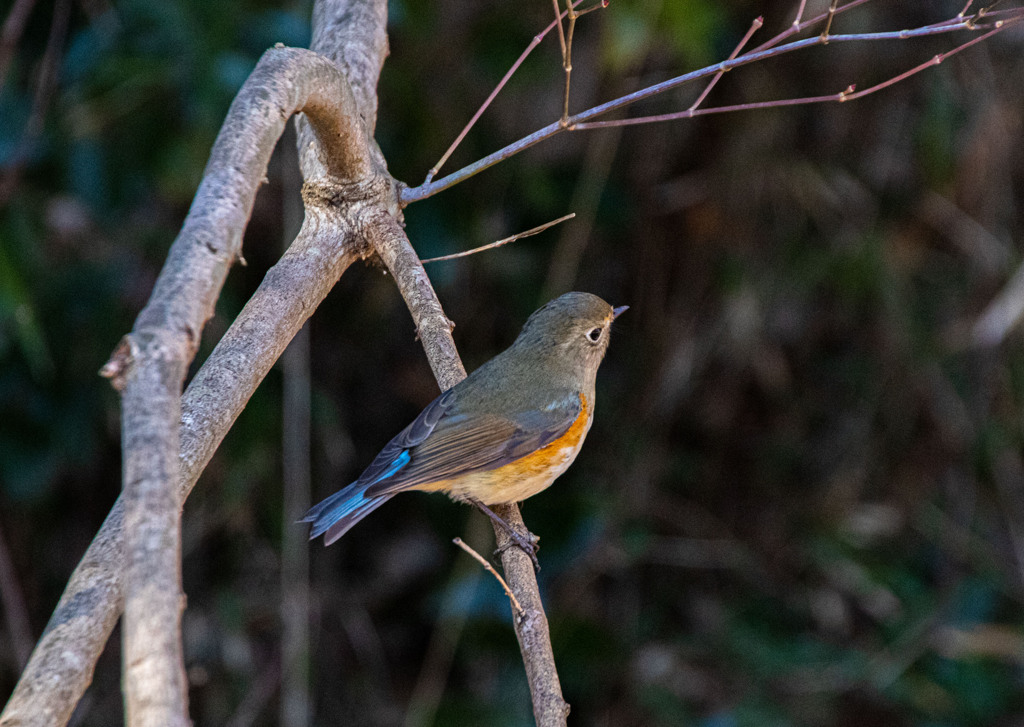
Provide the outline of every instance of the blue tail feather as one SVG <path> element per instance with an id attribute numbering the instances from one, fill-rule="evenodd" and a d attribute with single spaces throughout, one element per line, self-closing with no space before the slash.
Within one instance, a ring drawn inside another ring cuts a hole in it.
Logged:
<path id="1" fill-rule="evenodd" d="M 314 507 L 302 518 L 301 522 L 313 523 L 309 536 L 311 540 L 326 533 L 325 545 L 330 545 L 364 517 L 388 500 L 391 495 L 374 497 L 366 495 L 366 486 L 355 483 L 332 495 Z"/>
<path id="2" fill-rule="evenodd" d="M 362 482 L 358 480 L 330 496 L 310 509 L 300 522 L 311 522 L 310 540 L 326 533 L 325 545 L 332 544 L 359 521 L 385 502 L 393 495 L 368 496 L 366 493 L 370 486 L 393 475 L 410 461 L 409 451 L 403 451 L 384 473 L 369 482 Z"/>

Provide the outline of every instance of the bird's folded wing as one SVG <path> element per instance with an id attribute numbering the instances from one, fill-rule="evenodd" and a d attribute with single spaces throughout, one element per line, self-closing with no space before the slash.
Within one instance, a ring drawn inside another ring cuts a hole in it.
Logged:
<path id="1" fill-rule="evenodd" d="M 582 400 L 576 396 L 546 410 L 533 410 L 508 417 L 491 414 L 460 413 L 457 406 L 446 406 L 439 416 L 434 411 L 429 433 L 422 435 L 428 422 L 423 420 L 434 405 L 430 405 L 415 422 L 385 448 L 388 454 L 384 462 L 392 462 L 406 450 L 411 456 L 409 462 L 398 471 L 373 483 L 366 493 L 371 496 L 390 494 L 432 482 L 447 480 L 470 472 L 494 469 L 519 459 L 555 441 L 571 427 L 582 411 Z M 406 434 L 414 430 L 423 437 L 414 445 Z M 381 472 L 387 472 L 387 465 L 382 463 Z"/>
<path id="2" fill-rule="evenodd" d="M 454 390 L 449 390 L 439 396 L 420 413 L 415 420 L 391 440 L 379 453 L 354 484 L 368 486 L 388 478 L 395 473 L 395 464 L 401 460 L 405 461 L 399 468 L 408 461 L 409 457 L 401 457 L 404 453 L 424 441 L 433 431 L 437 424 L 454 404 Z"/>

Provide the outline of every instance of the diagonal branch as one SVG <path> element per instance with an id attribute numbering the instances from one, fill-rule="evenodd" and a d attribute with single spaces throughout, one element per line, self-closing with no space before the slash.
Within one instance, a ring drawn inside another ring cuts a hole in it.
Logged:
<path id="1" fill-rule="evenodd" d="M 750 27 L 728 58 L 727 60 L 733 60 L 747 43 L 756 31 L 762 27 L 763 23 L 763 17 L 759 16 L 752 23 Z M 710 92 L 725 74 L 726 70 L 719 70 L 699 95 L 691 106 L 689 110 L 692 111 L 699 107 Z"/>
<path id="2" fill-rule="evenodd" d="M 468 554 L 496 579 L 510 601 L 516 614 L 520 615 L 525 612 L 507 583 L 488 561 L 459 537 L 455 537 L 452 542 Z"/>
<path id="3" fill-rule="evenodd" d="M 442 390 L 446 390 L 466 377 L 466 373 L 451 336 L 451 322 L 445 315 L 428 277 L 401 226 L 391 215 L 373 214 L 368 221 L 368 237 L 394 278 L 409 308 L 432 369 Z M 527 674 L 537 727 L 565 727 L 569 708 L 563 697 L 552 650 L 548 626 L 532 561 L 521 548 L 509 547 L 511 539 L 504 529 L 495 525 L 495 535 L 499 548 L 504 548 L 502 559 L 503 570 L 509 586 L 524 612 L 514 615 L 513 622 Z M 517 504 L 494 506 L 495 512 L 510 525 L 521 530 L 526 530 Z"/>

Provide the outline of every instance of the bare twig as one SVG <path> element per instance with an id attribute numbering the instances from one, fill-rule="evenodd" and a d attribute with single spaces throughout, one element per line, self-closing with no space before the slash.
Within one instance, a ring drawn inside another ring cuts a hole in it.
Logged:
<path id="1" fill-rule="evenodd" d="M 569 114 L 570 88 L 572 65 L 571 57 L 572 51 L 572 45 L 577 16 L 571 2 L 566 0 L 567 12 L 567 27 L 565 33 L 565 41 L 562 48 L 563 56 L 563 68 L 565 75 L 563 110 L 560 122 L 564 127 L 568 125 Z M 559 27 L 561 31 L 561 21 Z"/>
<path id="2" fill-rule="evenodd" d="M 825 26 L 820 36 L 822 44 L 828 44 L 830 37 L 830 32 L 834 18 L 836 13 L 838 0 L 831 0 L 827 14 Z"/>
<path id="3" fill-rule="evenodd" d="M 605 121 L 589 122 L 575 125 L 574 130 L 585 130 L 647 124 L 665 121 L 670 121 L 706 115 L 761 109 L 820 103 L 831 102 L 843 102 L 855 92 L 855 87 L 851 85 L 841 92 L 836 94 L 770 101 L 757 102 L 683 111 L 664 114 Z"/>
<path id="4" fill-rule="evenodd" d="M 429 183 L 436 175 L 455 150 L 461 143 L 480 117 L 511 78 L 525 60 L 549 32 L 557 26 L 561 32 L 560 20 L 567 13 L 563 12 L 543 30 L 534 37 L 526 48 L 512 65 L 439 160 L 430 170 L 426 176 L 424 183 Z M 580 4 L 584 0 L 575 0 L 574 7 Z M 557 0 L 554 0 L 556 13 L 558 12 Z M 564 48 L 564 36 L 561 41 Z"/>
<path id="5" fill-rule="evenodd" d="M 598 117 L 704 77 L 711 76 L 748 64 L 822 44 L 821 35 L 776 46 L 775 38 L 754 50 L 714 65 L 684 74 L 593 107 L 570 117 L 567 126 L 559 120 L 441 179 L 412 188 L 401 189 L 400 200 L 403 205 L 432 196 L 538 143 L 565 131 L 635 123 L 631 120 L 611 123 L 591 121 Z M 972 24 L 973 17 L 909 30 L 837 35 L 828 36 L 829 43 L 901 40 L 931 36 L 965 30 L 983 30 L 987 32 L 907 72 L 857 93 L 847 90 L 840 93 L 803 98 L 743 104 L 647 117 L 647 121 L 685 118 L 698 115 L 811 103 L 846 101 L 869 94 L 905 79 L 978 42 L 982 41 L 1024 19 L 1024 8 L 990 13 L 987 24 Z M 853 0 L 843 6 L 836 6 L 835 15 L 868 0 Z M 804 26 L 829 16 L 825 14 L 803 24 Z M 785 37 L 793 31 L 792 27 L 777 38 Z"/>
<path id="6" fill-rule="evenodd" d="M 985 33 L 962 44 L 949 51 L 935 55 L 931 59 L 889 79 L 861 91 L 847 94 L 843 101 L 848 101 L 868 95 L 893 85 L 923 70 L 939 64 L 956 54 L 970 47 L 987 39 L 1004 28 L 1004 21 L 997 21 L 994 28 Z"/>
<path id="7" fill-rule="evenodd" d="M 759 52 L 775 46 L 784 40 L 803 31 L 809 27 L 825 20 L 829 15 L 828 11 L 822 13 L 807 20 L 802 19 L 807 0 L 802 0 L 797 17 L 792 24 L 780 33 L 755 48 L 752 52 Z M 851 0 L 843 5 L 836 7 L 832 15 L 837 15 L 867 3 L 872 0 Z"/>
<path id="8" fill-rule="evenodd" d="M 524 613 L 524 610 L 504 579 L 493 567 L 493 566 L 476 551 L 459 537 L 455 537 L 452 542 L 466 552 L 472 557 L 488 572 L 496 579 L 501 586 L 516 612 L 520 614 Z"/>
<path id="9" fill-rule="evenodd" d="M 525 231 L 516 234 L 498 241 L 469 250 L 453 254 L 421 260 L 422 264 L 456 259 L 468 256 L 488 250 L 497 248 L 517 240 L 538 234 L 547 229 L 562 222 L 575 217 L 575 213 L 570 213 L 561 217 Z"/>
<path id="10" fill-rule="evenodd" d="M 729 56 L 728 60 L 733 60 L 739 52 L 747 43 L 752 36 L 763 24 L 763 17 L 758 17 L 753 22 L 748 30 Z M 688 110 L 693 111 L 701 104 L 708 94 L 723 76 L 727 69 L 722 69 L 711 80 Z"/>
<path id="11" fill-rule="evenodd" d="M 936 55 L 924 62 L 906 71 L 860 91 L 852 84 L 838 94 L 740 104 L 702 109 L 690 109 L 686 111 L 657 115 L 609 121 L 587 122 L 573 125 L 573 130 L 581 130 L 643 124 L 687 118 L 695 116 L 798 105 L 834 102 L 845 102 L 869 95 L 902 81 L 928 68 L 938 65 L 947 59 L 1001 31 L 1004 26 L 1004 21 L 997 21 L 994 28 L 948 51 Z M 840 36 L 832 36 L 831 41 L 836 39 Z"/>
<path id="12" fill-rule="evenodd" d="M 577 4 L 566 0 L 566 6 L 567 26 L 562 47 L 563 65 L 565 76 L 563 111 L 560 121 L 564 126 L 568 125 L 569 116 L 570 88 L 572 65 L 572 50 L 575 27 L 578 18 L 597 9 L 607 7 L 609 0 L 601 0 L 588 8 L 578 12 L 574 9 Z M 559 17 L 559 29 L 561 34 L 561 17 Z"/>

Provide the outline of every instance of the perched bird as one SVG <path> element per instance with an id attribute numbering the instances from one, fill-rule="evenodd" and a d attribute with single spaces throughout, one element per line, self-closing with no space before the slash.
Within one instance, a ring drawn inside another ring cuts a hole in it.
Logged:
<path id="1" fill-rule="evenodd" d="M 536 562 L 533 545 L 485 506 L 520 501 L 547 488 L 574 460 L 593 421 L 596 373 L 608 346 L 611 324 L 628 306 L 614 308 L 593 294 L 572 291 L 544 305 L 530 316 L 514 343 L 429 404 L 413 422 L 388 443 L 356 481 L 317 504 L 301 520 L 312 524 L 310 539 L 325 535 L 325 545 L 332 544 L 363 518 L 399 492 L 411 490 L 445 492 L 454 500 L 472 503 L 505 526 Z"/>

